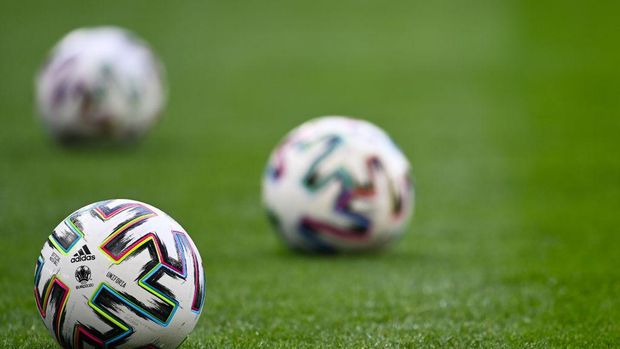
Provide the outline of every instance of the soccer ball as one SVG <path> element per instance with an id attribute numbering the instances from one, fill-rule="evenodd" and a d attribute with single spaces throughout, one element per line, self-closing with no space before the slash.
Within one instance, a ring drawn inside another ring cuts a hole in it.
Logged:
<path id="1" fill-rule="evenodd" d="M 110 200 L 91 204 L 73 213 L 56 227 L 44 245 L 36 264 L 34 282 L 34 294 L 37 307 L 45 325 L 61 346 L 67 348 L 95 347 L 100 348 L 116 347 L 127 348 L 176 348 L 193 329 L 202 311 L 205 293 L 205 280 L 201 257 L 190 237 L 176 221 L 155 207 L 133 200 Z"/>
<path id="2" fill-rule="evenodd" d="M 411 214 L 413 203 L 413 190 L 409 177 L 410 166 L 408 161 L 386 133 L 376 126 L 366 121 L 344 117 L 329 116 L 308 121 L 290 132 L 272 153 L 263 178 L 262 189 L 263 201 L 271 221 L 288 245 L 295 249 L 318 252 L 356 251 L 377 249 L 392 241 L 402 233 Z"/>
<path id="3" fill-rule="evenodd" d="M 67 142 L 77 140 L 107 139 L 127 141 L 136 139 L 143 135 L 157 120 L 165 102 L 165 89 L 163 81 L 163 67 L 146 43 L 130 32 L 116 27 L 79 28 L 67 34 L 52 50 L 36 79 L 36 91 L 39 114 L 50 132 L 56 139 Z"/>

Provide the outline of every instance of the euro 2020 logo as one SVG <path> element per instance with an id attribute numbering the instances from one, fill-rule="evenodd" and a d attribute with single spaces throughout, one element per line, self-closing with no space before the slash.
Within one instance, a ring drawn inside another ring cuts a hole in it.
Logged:
<path id="1" fill-rule="evenodd" d="M 91 281 L 91 273 L 90 269 L 86 266 L 83 265 L 78 267 L 75 272 L 75 276 L 76 280 L 82 284 L 86 284 L 90 279 Z"/>

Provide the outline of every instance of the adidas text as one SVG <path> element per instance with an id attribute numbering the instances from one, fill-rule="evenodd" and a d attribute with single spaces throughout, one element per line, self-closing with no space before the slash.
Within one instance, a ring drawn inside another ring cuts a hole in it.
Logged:
<path id="1" fill-rule="evenodd" d="M 71 263 L 73 263 L 85 261 L 94 260 L 96 259 L 94 255 L 82 255 L 84 256 L 80 256 L 71 258 Z"/>

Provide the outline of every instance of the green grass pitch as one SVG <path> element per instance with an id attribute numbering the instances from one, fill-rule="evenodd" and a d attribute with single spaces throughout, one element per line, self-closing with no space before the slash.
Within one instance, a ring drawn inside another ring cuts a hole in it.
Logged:
<path id="1" fill-rule="evenodd" d="M 429 347 L 600 348 L 620 346 L 620 138 L 620 55 L 616 5 L 611 2 L 519 1 L 334 1 L 216 1 L 185 2 L 155 1 L 107 2 L 3 1 L 0 11 L 0 348 L 51 348 L 55 345 L 38 316 L 32 292 L 33 264 L 48 234 L 69 212 L 91 202 L 109 198 L 133 198 L 153 204 L 177 218 L 192 235 L 205 261 L 208 285 L 205 312 L 183 348 L 322 348 Z M 391 249 L 379 254 L 325 258 L 296 255 L 286 250 L 271 231 L 260 205 L 260 177 L 269 152 L 285 132 L 308 118 L 328 114 L 351 115 L 369 119 L 386 129 L 412 160 L 418 199 L 414 221 L 404 238 Z M 171 98 L 162 123 L 136 148 L 63 150 L 49 141 L 33 114 L 33 77 L 51 44 L 74 27 L 112 23 L 130 28 L 149 41 L 167 66 Z"/>

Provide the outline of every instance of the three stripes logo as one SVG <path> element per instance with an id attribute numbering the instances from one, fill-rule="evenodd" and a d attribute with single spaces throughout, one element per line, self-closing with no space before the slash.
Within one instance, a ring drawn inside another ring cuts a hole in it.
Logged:
<path id="1" fill-rule="evenodd" d="M 75 263 L 80 262 L 94 260 L 96 259 L 95 255 L 93 255 L 87 246 L 88 245 L 84 245 L 79 249 L 77 253 L 75 253 L 71 259 L 71 263 Z"/>

